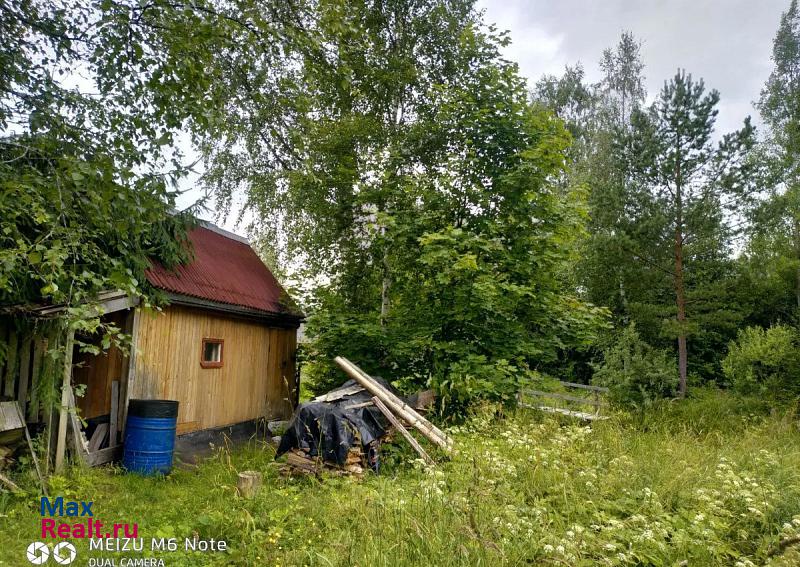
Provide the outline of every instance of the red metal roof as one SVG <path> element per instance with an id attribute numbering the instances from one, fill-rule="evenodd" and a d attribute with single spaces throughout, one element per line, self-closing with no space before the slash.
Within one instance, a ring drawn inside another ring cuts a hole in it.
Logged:
<path id="1" fill-rule="evenodd" d="M 176 267 L 174 271 L 168 270 L 155 260 L 146 274 L 151 284 L 165 291 L 221 303 L 249 308 L 270 313 L 299 315 L 299 311 L 270 271 L 248 244 L 234 235 L 227 236 L 218 231 L 201 226 L 189 231 L 189 238 L 193 246 L 194 260 L 189 264 Z"/>

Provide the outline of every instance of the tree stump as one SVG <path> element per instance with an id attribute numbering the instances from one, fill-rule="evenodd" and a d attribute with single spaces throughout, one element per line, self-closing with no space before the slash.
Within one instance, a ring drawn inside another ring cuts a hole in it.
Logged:
<path id="1" fill-rule="evenodd" d="M 262 483 L 262 477 L 261 473 L 254 471 L 244 471 L 238 474 L 237 488 L 239 495 L 245 498 L 251 498 L 257 494 L 261 487 Z"/>

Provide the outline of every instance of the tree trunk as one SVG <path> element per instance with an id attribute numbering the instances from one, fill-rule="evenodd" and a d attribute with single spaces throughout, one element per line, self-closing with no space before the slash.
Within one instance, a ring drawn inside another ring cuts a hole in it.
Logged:
<path id="1" fill-rule="evenodd" d="M 391 280 L 389 271 L 388 254 L 388 250 L 384 249 L 382 261 L 382 268 L 383 272 L 381 294 L 381 305 L 380 318 L 381 326 L 385 326 L 388 315 L 390 305 L 389 296 L 391 285 Z M 385 235 L 385 228 L 382 228 L 382 231 Z"/>
<path id="2" fill-rule="evenodd" d="M 622 321 L 625 326 L 627 326 L 629 322 L 629 306 L 623 278 L 621 274 L 618 274 L 618 283 L 621 306 L 622 311 L 621 316 Z"/>
<path id="3" fill-rule="evenodd" d="M 679 397 L 685 397 L 687 389 L 687 343 L 685 321 L 686 323 L 686 302 L 683 271 L 683 226 L 681 181 L 680 172 L 680 161 L 677 166 L 675 202 L 676 208 L 676 219 L 674 240 L 675 268 L 674 280 L 676 299 L 678 330 L 678 343 Z"/>
<path id="4" fill-rule="evenodd" d="M 800 308 L 800 218 L 796 213 L 793 224 L 793 234 L 795 253 L 795 258 L 798 263 L 796 270 L 796 287 L 795 291 L 796 295 L 796 304 L 799 310 Z"/>

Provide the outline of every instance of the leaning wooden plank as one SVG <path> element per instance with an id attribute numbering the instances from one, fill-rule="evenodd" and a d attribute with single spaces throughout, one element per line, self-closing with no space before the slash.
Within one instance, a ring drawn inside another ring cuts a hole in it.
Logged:
<path id="1" fill-rule="evenodd" d="M 8 398 L 14 398 L 14 389 L 18 356 L 18 333 L 12 328 L 8 337 L 7 350 L 7 354 L 5 370 L 5 376 L 3 394 Z"/>
<path id="2" fill-rule="evenodd" d="M 436 433 L 437 429 L 401 400 L 399 405 L 394 399 L 399 399 L 394 396 L 390 396 L 386 389 L 381 385 L 365 377 L 352 363 L 341 357 L 335 357 L 335 362 L 351 377 L 363 385 L 365 389 L 378 398 L 398 416 L 405 420 L 419 431 L 427 438 L 446 451 L 450 451 L 452 447 L 452 441 L 448 442 L 447 438 L 443 437 Z"/>
<path id="3" fill-rule="evenodd" d="M 417 441 L 389 410 L 378 397 L 373 397 L 372 400 L 374 404 L 389 421 L 401 434 L 423 459 L 428 464 L 433 465 L 434 463 L 433 459 L 428 455 Z"/>
<path id="4" fill-rule="evenodd" d="M 76 451 L 83 461 L 86 461 L 88 457 L 88 450 L 89 444 L 83 430 L 83 425 L 79 417 L 74 395 L 72 388 L 70 386 L 69 399 L 69 410 L 70 418 L 69 423 L 72 434 L 71 438 Z"/>
<path id="5" fill-rule="evenodd" d="M 64 365 L 62 373 L 62 388 L 61 405 L 59 416 L 58 428 L 54 469 L 56 473 L 60 473 L 63 467 L 66 449 L 66 439 L 68 415 L 69 411 L 68 406 L 71 387 L 72 362 L 74 338 L 74 328 L 70 327 L 68 330 L 65 342 L 65 350 Z"/>
<path id="6" fill-rule="evenodd" d="M 97 425 L 89 443 L 89 452 L 92 453 L 99 450 L 109 430 L 109 424 L 105 423 L 102 423 Z"/>
<path id="7" fill-rule="evenodd" d="M 32 342 L 32 338 L 26 338 L 20 350 L 20 364 L 18 398 L 22 414 L 24 416 L 28 397 L 28 389 L 30 378 L 31 354 Z"/>
<path id="8" fill-rule="evenodd" d="M 130 331 L 131 341 L 128 359 L 128 363 L 123 387 L 122 402 L 120 411 L 119 428 L 122 438 L 124 438 L 129 400 L 133 392 L 137 379 L 136 372 L 138 341 L 138 336 L 141 323 L 141 308 L 133 308 L 131 313 L 126 320 L 126 326 L 130 324 Z"/>
<path id="9" fill-rule="evenodd" d="M 445 442 L 448 451 L 452 448 L 453 440 L 401 399 L 367 374 L 357 366 L 343 357 L 343 360 L 348 364 L 368 382 L 375 387 L 380 389 L 393 404 L 402 408 L 407 413 L 411 415 L 423 425 L 431 432 Z M 388 406 L 392 409 L 392 404 Z"/>
<path id="10" fill-rule="evenodd" d="M 46 496 L 48 496 L 47 488 L 42 475 L 38 460 L 27 425 L 24 425 L 24 430 L 27 443 L 35 468 L 42 492 Z M 25 424 L 24 412 L 18 404 L 17 409 L 20 421 Z"/>

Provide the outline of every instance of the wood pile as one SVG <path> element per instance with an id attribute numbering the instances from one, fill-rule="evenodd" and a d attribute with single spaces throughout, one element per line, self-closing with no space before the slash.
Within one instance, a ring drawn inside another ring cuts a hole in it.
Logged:
<path id="1" fill-rule="evenodd" d="M 20 491 L 19 487 L 3 473 L 11 469 L 14 463 L 14 457 L 17 452 L 26 442 L 43 490 L 46 493 L 38 463 L 27 427 L 25 422 L 24 415 L 17 402 L 0 402 L 0 486 L 15 491 Z"/>
<path id="2" fill-rule="evenodd" d="M 386 441 L 396 432 L 400 434 L 428 464 L 434 465 L 434 461 L 406 428 L 413 427 L 427 439 L 446 452 L 451 452 L 453 445 L 453 440 L 435 426 L 408 404 L 354 364 L 343 357 L 336 357 L 335 362 L 356 382 L 353 386 L 323 395 L 312 401 L 319 403 L 330 403 L 344 396 L 366 391 L 371 397 L 368 401 L 344 407 L 356 408 L 374 405 L 392 425 L 385 436 L 375 443 Z M 286 461 L 281 470 L 285 474 L 318 475 L 323 472 L 336 475 L 350 475 L 361 476 L 371 466 L 359 443 L 355 443 L 348 453 L 345 463 L 341 465 L 325 461 L 321 458 L 313 456 L 301 449 L 295 448 L 286 453 Z M 415 398 L 422 403 L 413 405 L 429 407 L 433 403 L 432 393 L 425 392 Z"/>
<path id="3" fill-rule="evenodd" d="M 293 449 L 286 454 L 286 463 L 281 470 L 284 474 L 293 475 L 319 475 L 325 473 L 339 476 L 344 475 L 351 475 L 362 477 L 366 467 L 366 459 L 359 447 L 352 447 L 348 453 L 345 463 L 341 466 L 325 461 L 319 457 L 313 457 L 300 449 Z"/>
<path id="4" fill-rule="evenodd" d="M 306 451 L 299 448 L 291 449 L 286 455 L 286 463 L 281 469 L 282 474 L 289 475 L 313 475 L 318 476 L 324 473 L 336 476 L 351 475 L 362 477 L 365 471 L 369 466 L 368 460 L 361 447 L 360 437 L 356 431 L 356 441 L 350 448 L 346 456 L 345 462 L 341 465 L 335 462 L 329 462 L 318 456 L 313 456 Z"/>

